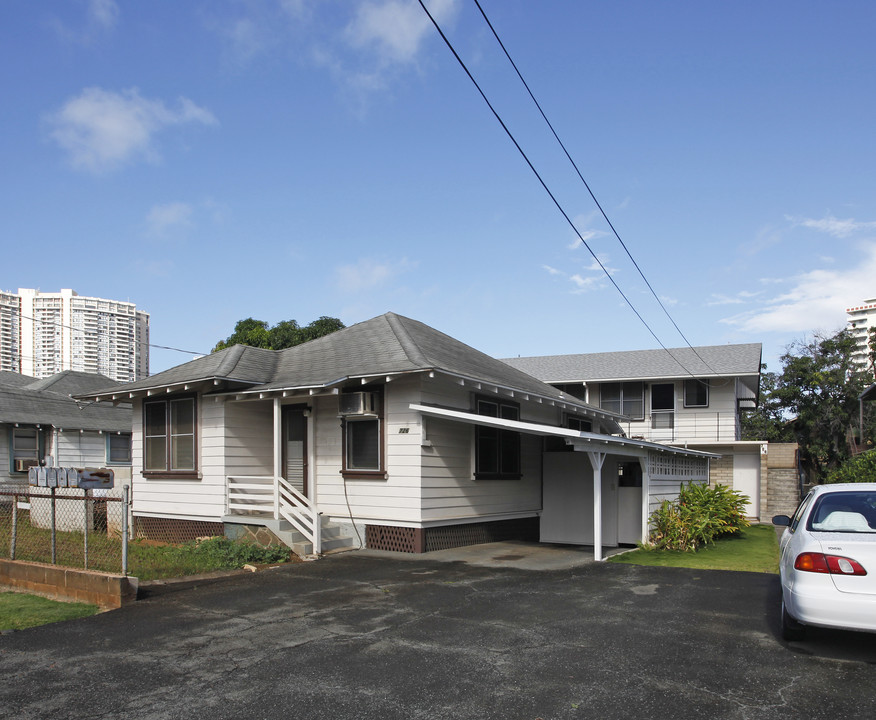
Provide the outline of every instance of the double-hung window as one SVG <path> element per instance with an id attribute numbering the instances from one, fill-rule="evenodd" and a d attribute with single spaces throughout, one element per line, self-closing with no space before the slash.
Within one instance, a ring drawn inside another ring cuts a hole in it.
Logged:
<path id="1" fill-rule="evenodd" d="M 343 441 L 344 450 L 342 474 L 347 478 L 385 478 L 385 464 L 383 446 L 382 391 L 379 389 L 368 391 L 370 405 L 369 412 L 358 415 L 345 415 L 343 427 Z"/>
<path id="2" fill-rule="evenodd" d="M 131 439 L 132 437 L 130 433 L 111 433 L 106 435 L 106 451 L 107 463 L 115 465 L 120 464 L 127 465 L 131 465 Z"/>
<path id="3" fill-rule="evenodd" d="M 520 433 L 498 427 L 477 425 L 475 431 L 475 478 L 480 479 L 519 479 L 521 475 L 521 446 Z M 517 404 L 494 399 L 476 398 L 476 413 L 480 415 L 508 420 L 519 421 L 519 408 Z"/>
<path id="4" fill-rule="evenodd" d="M 40 431 L 34 426 L 23 426 L 11 428 L 11 451 L 10 463 L 12 472 L 27 473 L 30 466 L 39 465 L 40 449 Z"/>
<path id="5" fill-rule="evenodd" d="M 197 477 L 197 406 L 195 397 L 181 397 L 164 400 L 144 402 L 144 474 L 173 476 L 186 478 Z"/>
<path id="6" fill-rule="evenodd" d="M 644 387 L 642 382 L 619 382 L 615 383 L 605 383 L 600 386 L 600 405 L 601 409 L 611 412 L 624 415 L 632 419 L 640 420 L 644 418 Z"/>

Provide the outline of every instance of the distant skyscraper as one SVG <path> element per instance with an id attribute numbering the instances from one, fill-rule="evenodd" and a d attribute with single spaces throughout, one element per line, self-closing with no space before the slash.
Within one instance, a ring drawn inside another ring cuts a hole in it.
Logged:
<path id="1" fill-rule="evenodd" d="M 149 376 L 149 314 L 137 309 L 134 303 L 79 296 L 74 290 L 63 289 L 58 293 L 44 293 L 37 290 L 20 288 L 17 294 L 0 292 L 0 370 L 10 370 L 36 377 L 46 377 L 65 370 L 72 370 L 104 374 L 111 379 L 126 382 L 144 378 Z"/>
<path id="2" fill-rule="evenodd" d="M 876 328 L 876 298 L 866 300 L 860 305 L 845 309 L 848 316 L 847 323 L 847 328 L 856 340 L 857 348 L 853 355 L 853 359 L 873 375 L 874 371 L 873 364 L 869 358 L 869 328 Z"/>

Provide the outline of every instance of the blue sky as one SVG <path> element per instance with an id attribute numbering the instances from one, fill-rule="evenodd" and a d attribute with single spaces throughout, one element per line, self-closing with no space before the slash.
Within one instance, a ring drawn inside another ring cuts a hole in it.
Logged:
<path id="1" fill-rule="evenodd" d="M 0 7 L 0 203 L 3 243 L 0 290 L 73 288 L 82 295 L 131 300 L 151 314 L 151 343 L 207 353 L 243 317 L 307 323 L 324 314 L 352 324 L 391 310 L 418 319 L 496 357 L 654 348 L 659 343 L 623 301 L 539 184 L 414 0 L 240 0 L 123 2 L 111 0 L 5 0 Z M 761 341 L 771 370 L 788 342 L 844 326 L 844 308 L 876 296 L 876 42 L 876 4 L 869 2 L 692 2 L 481 0 L 482 6 L 625 243 L 688 340 L 695 345 Z M 574 224 L 665 347 L 685 345 L 615 239 L 535 109 L 471 0 L 429 0 L 428 6 Z M 153 373 L 190 359 L 191 355 L 152 349 Z"/>

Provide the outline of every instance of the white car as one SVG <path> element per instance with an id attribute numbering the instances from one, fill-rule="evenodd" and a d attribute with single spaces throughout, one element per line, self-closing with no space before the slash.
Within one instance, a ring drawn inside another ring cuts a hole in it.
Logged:
<path id="1" fill-rule="evenodd" d="M 780 571 L 782 591 L 782 637 L 787 640 L 803 640 L 806 625 L 876 633 L 876 483 L 848 483 L 816 486 L 802 501 L 791 518 L 785 515 L 776 515 L 772 521 L 774 525 L 786 527 L 780 539 Z"/>

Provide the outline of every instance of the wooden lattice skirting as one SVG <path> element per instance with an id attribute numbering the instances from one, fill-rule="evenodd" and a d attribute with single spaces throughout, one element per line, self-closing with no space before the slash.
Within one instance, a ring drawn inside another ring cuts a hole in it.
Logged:
<path id="1" fill-rule="evenodd" d="M 539 518 L 525 518 L 514 520 L 451 525 L 428 528 L 411 528 L 388 526 L 366 525 L 366 547 L 370 549 L 411 553 L 419 553 L 505 540 L 518 540 L 537 541 L 539 534 Z"/>

